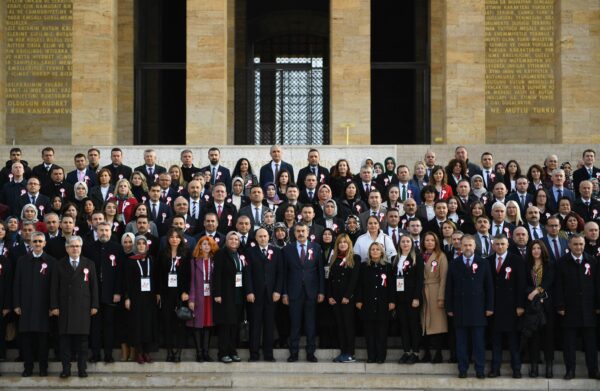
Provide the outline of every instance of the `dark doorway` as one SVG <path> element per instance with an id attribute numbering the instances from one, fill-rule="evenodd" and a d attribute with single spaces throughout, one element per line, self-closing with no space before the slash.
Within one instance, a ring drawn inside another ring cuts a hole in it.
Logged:
<path id="1" fill-rule="evenodd" d="M 140 145 L 171 144 L 186 144 L 186 0 L 135 0 L 135 98 L 134 143 Z"/>
<path id="2" fill-rule="evenodd" d="M 421 0 L 406 0 L 402 1 L 371 1 L 371 59 L 372 63 L 371 100 L 371 144 L 425 144 L 430 142 L 430 108 L 429 98 L 430 94 L 429 45 L 429 2 Z"/>
<path id="3" fill-rule="evenodd" d="M 329 0 L 294 1 L 290 0 L 237 0 L 236 5 L 236 74 L 235 87 L 236 97 L 235 144 L 330 144 L 329 130 Z"/>

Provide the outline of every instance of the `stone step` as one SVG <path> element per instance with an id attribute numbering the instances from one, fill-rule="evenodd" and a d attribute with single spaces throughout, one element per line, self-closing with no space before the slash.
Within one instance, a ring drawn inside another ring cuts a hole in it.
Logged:
<path id="1" fill-rule="evenodd" d="M 189 389 L 200 390 L 245 389 L 260 390 L 337 389 L 341 390 L 358 389 L 382 390 L 391 389 L 414 390 L 582 390 L 597 390 L 600 386 L 600 381 L 584 379 L 575 379 L 571 381 L 564 381 L 560 379 L 513 379 L 508 377 L 480 380 L 471 376 L 466 379 L 440 375 L 418 375 L 365 373 L 339 374 L 250 373 L 229 372 L 205 373 L 121 374 L 100 376 L 93 374 L 86 379 L 74 377 L 64 380 L 55 376 L 46 378 L 22 378 L 14 376 L 0 378 L 0 388 L 7 389 L 126 389 Z"/>

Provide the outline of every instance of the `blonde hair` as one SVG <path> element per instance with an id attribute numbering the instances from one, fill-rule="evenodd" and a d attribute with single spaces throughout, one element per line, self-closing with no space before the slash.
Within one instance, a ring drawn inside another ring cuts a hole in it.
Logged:
<path id="1" fill-rule="evenodd" d="M 378 263 L 383 265 L 388 262 L 385 250 L 382 244 L 378 242 L 374 242 L 369 246 L 368 253 L 368 265 L 375 264 L 373 263 Z M 371 258 L 371 248 L 375 246 L 378 246 L 382 255 L 381 254 L 381 259 L 376 262 Z"/>
<path id="2" fill-rule="evenodd" d="M 350 268 L 354 268 L 354 254 L 353 249 L 352 242 L 350 238 L 347 234 L 343 233 L 337 237 L 335 242 L 334 249 L 329 263 L 330 267 L 337 258 L 338 254 L 338 247 L 341 240 L 345 240 L 348 245 L 348 249 L 345 257 L 346 261 L 346 265 Z"/>
<path id="3" fill-rule="evenodd" d="M 416 262 L 416 253 L 413 238 L 409 235 L 401 235 L 399 239 L 399 243 L 397 251 L 397 255 L 394 262 L 394 266 L 396 266 L 399 262 L 399 260 L 402 254 L 402 252 L 400 249 L 400 245 L 401 241 L 405 238 L 408 238 L 411 242 L 411 249 L 408 254 L 407 257 L 412 258 L 412 262 L 413 266 Z"/>

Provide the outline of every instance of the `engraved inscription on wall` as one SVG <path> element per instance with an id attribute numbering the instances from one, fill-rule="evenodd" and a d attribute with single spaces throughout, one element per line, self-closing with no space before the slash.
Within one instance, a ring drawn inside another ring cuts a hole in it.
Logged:
<path id="1" fill-rule="evenodd" d="M 72 8 L 72 0 L 6 0 L 6 57 L 5 61 L 7 80 L 6 86 L 7 126 L 18 132 L 20 128 L 38 128 L 41 137 L 44 126 L 53 128 L 60 127 L 70 128 L 71 112 L 72 44 L 72 23 L 73 19 Z"/>

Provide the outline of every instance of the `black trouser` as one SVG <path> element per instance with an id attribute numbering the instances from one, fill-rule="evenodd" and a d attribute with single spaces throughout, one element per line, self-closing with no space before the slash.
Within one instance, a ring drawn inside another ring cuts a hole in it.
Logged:
<path id="1" fill-rule="evenodd" d="M 355 352 L 355 305 L 353 299 L 347 304 L 341 304 L 341 301 L 337 302 L 332 307 L 336 325 L 336 331 L 340 345 L 341 353 L 354 356 Z"/>
<path id="2" fill-rule="evenodd" d="M 388 325 L 389 321 L 386 319 L 384 320 L 364 320 L 364 331 L 367 347 L 367 355 L 369 361 L 385 361 L 387 353 L 387 341 Z"/>
<path id="3" fill-rule="evenodd" d="M 428 350 L 433 349 L 441 351 L 442 347 L 443 337 L 444 333 L 441 333 L 437 334 L 432 334 L 423 336 L 424 345 L 425 351 L 430 351 Z"/>
<path id="4" fill-rule="evenodd" d="M 60 334 L 60 349 L 63 371 L 70 372 L 71 368 L 71 358 L 72 352 L 76 354 L 78 370 L 81 371 L 86 370 L 87 366 L 86 365 L 88 350 L 88 335 L 82 335 Z"/>
<path id="5" fill-rule="evenodd" d="M 529 346 L 530 360 L 531 364 L 538 365 L 540 358 L 540 351 L 543 345 L 544 359 L 546 364 L 554 360 L 554 320 L 553 313 L 549 313 L 546 317 L 546 324 L 532 334 L 532 335 L 529 339 Z"/>
<path id="6" fill-rule="evenodd" d="M 585 352 L 585 358 L 589 376 L 590 375 L 595 375 L 598 370 L 598 362 L 596 340 L 596 328 L 592 327 L 583 327 L 577 328 L 565 327 L 563 330 L 563 353 L 565 365 L 567 371 L 571 370 L 575 373 L 576 361 L 576 341 L 577 333 L 580 332 L 583 339 L 583 348 Z"/>
<path id="7" fill-rule="evenodd" d="M 290 325 L 289 306 L 283 304 L 281 299 L 276 305 L 275 316 L 275 320 L 278 336 L 279 343 L 281 344 L 287 341 L 290 335 Z"/>
<path id="8" fill-rule="evenodd" d="M 308 298 L 303 288 L 303 290 L 300 297 L 294 300 L 289 300 L 290 313 L 291 335 L 289 349 L 291 355 L 297 355 L 299 351 L 299 344 L 302 325 L 304 325 L 304 329 L 306 336 L 306 351 L 308 355 L 314 354 L 316 347 L 315 338 L 316 340 L 316 300 Z"/>
<path id="9" fill-rule="evenodd" d="M 335 320 L 331 305 L 330 306 L 326 300 L 321 303 L 318 303 L 316 311 L 317 313 L 316 319 L 317 333 L 319 337 L 319 348 L 332 348 L 337 347 L 338 344 L 335 327 Z"/>
<path id="10" fill-rule="evenodd" d="M 219 358 L 226 356 L 238 355 L 236 348 L 239 337 L 239 326 L 244 307 L 240 304 L 236 304 L 236 321 L 232 324 L 222 324 L 218 325 L 218 354 Z"/>
<path id="11" fill-rule="evenodd" d="M 421 328 L 419 327 L 420 315 L 420 307 L 413 308 L 410 301 L 408 302 L 399 302 L 396 310 L 397 318 L 399 322 L 403 350 L 406 352 L 411 352 L 418 353 L 421 333 Z"/>
<path id="12" fill-rule="evenodd" d="M 116 307 L 112 305 L 101 303 L 100 309 L 97 314 L 91 317 L 90 338 L 90 344 L 93 356 L 98 358 L 100 355 L 100 351 L 103 346 L 105 358 L 112 357 L 112 351 L 114 346 L 115 324 L 115 311 Z"/>
<path id="13" fill-rule="evenodd" d="M 456 333 L 455 329 L 454 322 L 451 317 L 448 317 L 448 322 L 447 320 L 448 326 L 448 345 L 451 359 L 452 359 L 456 360 L 457 356 L 456 351 Z"/>
<path id="14" fill-rule="evenodd" d="M 250 316 L 250 334 L 249 349 L 252 357 L 258 357 L 261 341 L 261 333 L 262 339 L 263 353 L 265 358 L 273 358 L 273 340 L 276 303 L 273 303 L 272 298 L 267 292 L 263 292 L 263 294 L 255 296 L 257 300 L 253 303 L 248 305 L 247 309 Z"/>
<path id="15" fill-rule="evenodd" d="M 166 350 L 171 350 L 176 349 L 178 350 L 182 349 L 185 341 L 185 323 L 177 317 L 173 307 L 167 306 L 163 306 L 161 310 L 161 316 L 163 320 L 165 340 L 164 341 Z"/>
<path id="16" fill-rule="evenodd" d="M 34 358 L 36 355 L 40 366 L 40 370 L 47 370 L 48 366 L 48 351 L 49 353 L 48 344 L 49 334 L 40 332 L 28 332 L 24 333 L 20 333 L 21 337 L 21 350 L 24 362 L 24 369 L 27 371 L 32 371 L 34 364 Z M 37 355 L 33 352 L 37 352 Z"/>

